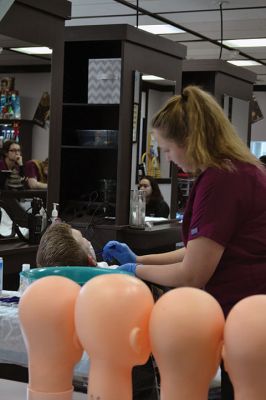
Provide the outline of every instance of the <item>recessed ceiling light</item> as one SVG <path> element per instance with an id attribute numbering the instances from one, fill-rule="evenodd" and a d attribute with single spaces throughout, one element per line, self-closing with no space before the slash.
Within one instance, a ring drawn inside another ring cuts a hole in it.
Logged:
<path id="1" fill-rule="evenodd" d="M 52 49 L 51 49 L 47 47 L 20 47 L 16 48 L 10 48 L 10 50 L 27 54 L 32 55 L 43 55 L 52 54 Z"/>
<path id="2" fill-rule="evenodd" d="M 165 79 L 154 75 L 144 75 L 143 74 L 142 79 L 147 81 L 150 80 L 163 80 Z"/>
<path id="3" fill-rule="evenodd" d="M 159 25 L 142 25 L 138 26 L 139 29 L 155 34 L 168 34 L 185 33 L 185 31 L 177 28 L 173 26 L 166 24 L 161 24 Z"/>
<path id="4" fill-rule="evenodd" d="M 232 47 L 262 47 L 266 46 L 266 38 L 258 38 L 256 39 L 243 39 L 225 40 L 224 39 L 223 44 Z"/>
<path id="5" fill-rule="evenodd" d="M 262 65 L 261 63 L 251 60 L 228 60 L 227 62 L 234 65 L 239 66 L 253 66 Z"/>

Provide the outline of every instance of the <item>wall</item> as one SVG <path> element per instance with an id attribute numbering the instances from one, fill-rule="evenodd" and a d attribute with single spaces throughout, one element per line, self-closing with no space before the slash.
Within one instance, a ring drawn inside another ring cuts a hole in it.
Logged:
<path id="1" fill-rule="evenodd" d="M 21 115 L 22 119 L 32 120 L 42 94 L 44 91 L 48 91 L 50 94 L 50 73 L 19 73 L 11 75 L 15 77 L 15 89 L 18 90 L 21 97 Z M 33 128 L 32 137 L 32 159 L 39 159 L 43 160 L 48 157 L 49 137 L 49 125 L 44 128 L 34 124 Z"/>
<path id="2" fill-rule="evenodd" d="M 168 204 L 170 208 L 171 200 L 171 184 L 159 184 L 160 189 L 165 201 L 168 203 Z"/>
<path id="3" fill-rule="evenodd" d="M 251 140 L 254 141 L 266 141 L 266 91 L 254 91 L 254 94 L 256 98 L 264 117 L 264 119 L 252 124 L 251 127 Z"/>

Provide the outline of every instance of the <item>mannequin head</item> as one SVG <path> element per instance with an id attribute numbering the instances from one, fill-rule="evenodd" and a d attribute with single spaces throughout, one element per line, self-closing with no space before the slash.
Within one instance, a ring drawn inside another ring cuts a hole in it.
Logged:
<path id="1" fill-rule="evenodd" d="M 49 276 L 40 279 L 31 284 L 22 295 L 19 304 L 19 313 L 20 325 L 28 353 L 29 365 L 29 385 L 30 389 L 38 392 L 52 393 L 63 392 L 72 388 L 72 376 L 74 365 L 80 360 L 82 353 L 82 348 L 77 338 L 74 323 L 74 308 L 76 299 L 81 287 L 73 281 L 63 277 L 57 276 Z"/>
<path id="2" fill-rule="evenodd" d="M 161 392 L 164 400 L 184 398 L 206 399 L 210 382 L 215 375 L 220 362 L 223 337 L 224 317 L 220 306 L 214 298 L 202 290 L 191 288 L 180 288 L 169 291 L 158 300 L 153 309 L 150 321 L 150 336 L 152 351 L 158 366 L 161 378 Z"/>
<path id="3" fill-rule="evenodd" d="M 225 367 L 231 379 L 234 389 L 236 399 L 242 400 L 247 399 L 253 399 L 260 400 L 265 399 L 266 387 L 266 311 L 266 295 L 255 295 L 246 298 L 237 303 L 232 309 L 229 314 L 226 321 L 224 335 L 224 344 L 223 355 Z"/>
<path id="4" fill-rule="evenodd" d="M 148 359 L 150 352 L 150 345 L 148 335 L 148 326 L 150 314 L 154 303 L 152 295 L 148 287 L 140 280 L 134 277 L 124 274 L 110 274 L 98 276 L 90 280 L 83 286 L 77 299 L 75 313 L 76 327 L 79 338 L 83 346 L 88 353 L 92 363 L 97 360 L 127 368 L 131 368 L 135 365 L 140 364 L 144 364 Z"/>

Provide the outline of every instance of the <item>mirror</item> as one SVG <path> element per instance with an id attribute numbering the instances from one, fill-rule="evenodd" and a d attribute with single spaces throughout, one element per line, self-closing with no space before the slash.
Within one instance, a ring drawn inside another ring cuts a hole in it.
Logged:
<path id="1" fill-rule="evenodd" d="M 234 126 L 242 140 L 249 146 L 250 145 L 249 128 L 249 120 L 250 106 L 250 102 L 234 97 L 224 94 L 223 99 L 223 108 L 226 115 Z"/>
<path id="2" fill-rule="evenodd" d="M 21 208 L 20 213 L 26 212 L 21 220 L 27 220 L 27 213 L 31 213 L 31 202 L 34 197 L 39 197 L 43 199 L 44 208 L 46 205 L 46 192 L 45 185 L 41 188 L 38 182 L 46 182 L 46 177 L 44 173 L 43 163 L 38 162 L 37 160 L 44 161 L 48 157 L 49 147 L 49 119 L 42 118 L 40 111 L 43 101 L 42 102 L 43 93 L 51 93 L 51 61 L 50 56 L 40 60 L 28 55 L 11 52 L 8 47 L 17 47 L 21 42 L 15 39 L 0 34 L 0 46 L 6 47 L 0 56 L 0 82 L 10 82 L 10 86 L 5 88 L 1 86 L 0 90 L 1 96 L 0 119 L 0 137 L 1 147 L 6 140 L 16 140 L 20 146 L 24 169 L 24 174 L 26 174 L 26 165 L 28 160 L 36 160 L 27 165 L 27 171 L 33 175 L 36 173 L 36 178 L 31 179 L 31 184 L 27 183 L 23 183 L 23 188 L 24 196 L 21 196 L 21 189 L 18 194 L 18 203 Z M 27 223 L 20 225 L 21 219 L 17 220 L 17 216 L 15 203 L 12 203 L 14 207 L 7 212 L 6 206 L 11 202 L 2 192 L 1 197 L 2 205 L 0 209 L 0 237 L 11 237 L 15 236 L 13 229 L 13 221 L 22 227 L 25 236 Z M 1 191 L 9 190 L 12 182 L 11 178 L 0 186 Z M 14 95 L 18 105 L 8 107 L 9 101 Z M 9 158 L 14 159 L 13 152 L 11 157 L 2 157 L 9 170 Z M 27 46 L 33 46 L 35 44 L 27 42 Z M 14 197 L 18 193 L 14 190 Z M 38 193 L 41 191 L 45 193 Z"/>
<path id="3" fill-rule="evenodd" d="M 132 182 L 138 183 L 138 177 L 142 175 L 150 175 L 156 178 L 159 183 L 170 183 L 170 178 L 171 174 L 169 161 L 167 161 L 165 156 L 160 150 L 156 141 L 151 132 L 151 121 L 153 116 L 163 105 L 169 98 L 175 94 L 175 82 L 157 76 L 145 74 L 135 70 L 133 79 L 134 87 L 133 112 L 132 130 L 133 152 L 133 156 L 132 160 L 136 160 L 136 169 L 132 168 Z"/>
<path id="4" fill-rule="evenodd" d="M 15 28 L 13 37 L 3 21 L 0 27 L 0 45 L 2 49 L 0 56 L 0 91 L 1 95 L 0 116 L 0 148 L 6 140 L 15 140 L 20 147 L 24 168 L 26 162 L 33 159 L 43 161 L 48 157 L 49 141 L 49 118 L 41 118 L 40 107 L 43 103 L 43 93 L 51 93 L 51 55 L 34 56 L 11 50 L 20 47 L 39 47 L 41 44 L 18 39 Z M 34 187 L 24 184 L 21 190 L 11 190 L 11 177 L 2 183 L 0 189 L 0 238 L 8 239 L 13 237 L 27 240 L 29 235 L 31 214 L 33 215 L 32 201 L 34 197 L 40 199 L 46 208 L 46 188 Z M 2 157 L 5 161 L 1 167 L 5 169 L 13 169 L 8 159 Z M 40 170 L 39 176 L 44 171 Z M 39 162 L 37 169 L 39 173 Z M 17 231 L 13 228 L 17 226 Z"/>

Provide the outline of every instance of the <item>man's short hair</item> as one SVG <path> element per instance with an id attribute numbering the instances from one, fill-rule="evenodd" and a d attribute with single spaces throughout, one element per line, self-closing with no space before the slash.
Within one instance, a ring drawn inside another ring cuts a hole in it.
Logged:
<path id="1" fill-rule="evenodd" d="M 76 240 L 73 236 L 71 226 L 65 223 L 55 223 L 50 226 L 43 235 L 40 242 L 37 253 L 36 260 L 38 267 L 55 266 L 88 266 L 88 255 L 84 249 Z"/>

